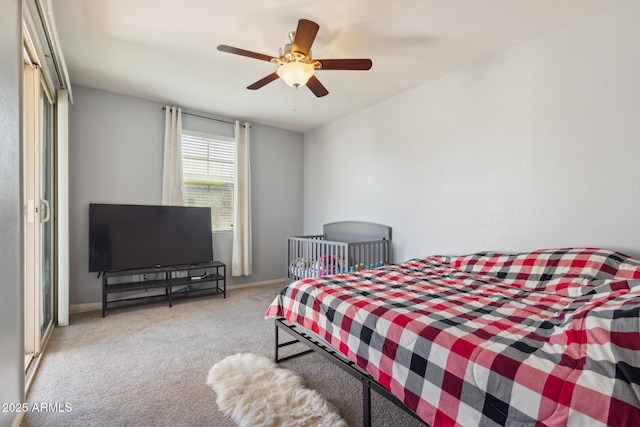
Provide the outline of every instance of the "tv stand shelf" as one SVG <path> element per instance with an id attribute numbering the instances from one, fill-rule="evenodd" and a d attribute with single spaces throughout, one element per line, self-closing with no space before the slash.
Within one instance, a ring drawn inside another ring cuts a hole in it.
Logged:
<path id="1" fill-rule="evenodd" d="M 158 267 L 130 270 L 108 271 L 102 273 L 102 317 L 106 317 L 107 306 L 116 304 L 121 307 L 125 302 L 144 302 L 154 302 L 160 299 L 168 302 L 171 308 L 174 298 L 183 298 L 201 295 L 213 295 L 222 294 L 226 299 L 226 265 L 218 260 L 209 263 L 178 266 Z M 151 293 L 147 295 L 130 296 L 131 291 L 141 290 L 156 290 L 160 289 L 161 293 Z M 113 279 L 127 276 L 133 279 L 123 282 L 113 283 Z M 128 293 L 128 296 L 109 299 L 109 295 L 118 293 Z M 145 280 L 133 281 L 134 276 L 140 278 L 154 275 L 154 280 Z"/>

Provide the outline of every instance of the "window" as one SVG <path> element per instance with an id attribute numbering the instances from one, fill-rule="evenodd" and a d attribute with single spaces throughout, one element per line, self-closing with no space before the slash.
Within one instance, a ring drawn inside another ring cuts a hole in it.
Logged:
<path id="1" fill-rule="evenodd" d="M 235 142 L 233 138 L 182 130 L 182 141 L 183 175 L 185 205 L 211 207 L 212 211 L 212 231 L 231 230 L 233 226 L 234 185 L 235 171 Z"/>

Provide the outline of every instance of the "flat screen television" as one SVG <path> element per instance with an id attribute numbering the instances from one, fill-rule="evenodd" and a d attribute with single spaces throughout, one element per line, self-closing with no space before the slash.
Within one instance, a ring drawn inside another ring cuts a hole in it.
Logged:
<path id="1" fill-rule="evenodd" d="M 211 221 L 211 208 L 192 207 L 110 204 L 89 204 L 89 272 L 96 272 L 129 270 L 153 267 L 164 267 L 202 264 L 213 261 L 213 255 Z"/>

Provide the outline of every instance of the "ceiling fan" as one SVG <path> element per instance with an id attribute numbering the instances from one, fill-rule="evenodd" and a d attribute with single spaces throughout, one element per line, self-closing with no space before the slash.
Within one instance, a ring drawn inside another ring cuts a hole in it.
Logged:
<path id="1" fill-rule="evenodd" d="M 372 61 L 368 59 L 311 59 L 311 47 L 319 29 L 319 24 L 306 19 L 300 19 L 296 30 L 289 33 L 290 43 L 286 44 L 280 48 L 279 57 L 275 57 L 225 45 L 220 45 L 216 48 L 220 51 L 239 55 L 280 64 L 278 70 L 248 86 L 247 89 L 256 90 L 277 79 L 281 78 L 290 86 L 295 88 L 306 85 L 318 98 L 327 95 L 328 91 L 314 74 L 316 70 L 369 70 L 372 66 Z"/>

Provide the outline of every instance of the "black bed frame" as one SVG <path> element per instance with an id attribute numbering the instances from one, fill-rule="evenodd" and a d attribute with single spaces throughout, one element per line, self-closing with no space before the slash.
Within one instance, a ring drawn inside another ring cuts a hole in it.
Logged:
<path id="1" fill-rule="evenodd" d="M 362 383 L 363 389 L 363 425 L 366 427 L 371 427 L 371 391 L 372 389 L 425 425 L 428 425 L 395 396 L 374 379 L 374 378 L 351 361 L 346 358 L 320 340 L 308 333 L 302 328 L 285 320 L 284 318 L 277 318 L 275 321 L 275 362 L 277 363 L 307 354 L 315 351 L 351 375 Z M 309 349 L 283 357 L 279 357 L 279 349 L 297 343 L 302 343 L 309 347 Z M 279 330 L 281 329 L 291 335 L 295 339 L 281 343 L 279 341 Z"/>

